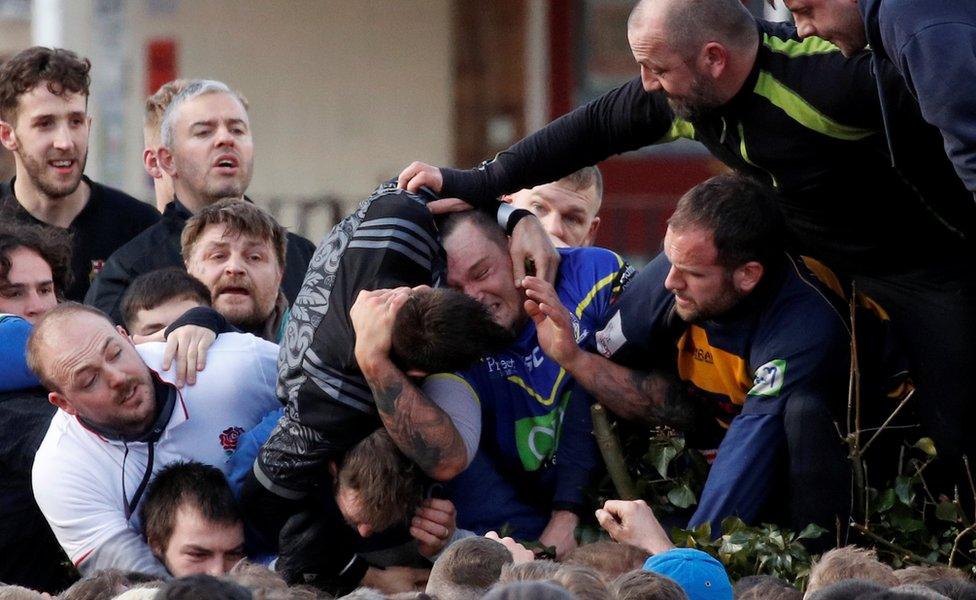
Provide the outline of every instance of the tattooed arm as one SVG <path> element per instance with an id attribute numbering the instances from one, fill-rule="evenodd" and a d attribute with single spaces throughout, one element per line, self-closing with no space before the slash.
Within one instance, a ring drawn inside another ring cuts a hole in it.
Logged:
<path id="1" fill-rule="evenodd" d="M 679 381 L 656 372 L 643 372 L 619 365 L 599 355 L 585 351 L 577 345 L 574 329 L 568 312 L 559 300 L 553 287 L 537 278 L 527 277 L 523 282 L 528 299 L 525 308 L 535 323 L 541 349 L 561 366 L 604 406 L 622 418 L 639 421 L 654 425 L 666 425 L 681 429 L 688 429 L 694 423 L 694 406 L 681 395 L 682 385 Z"/>
<path id="2" fill-rule="evenodd" d="M 449 415 L 426 396 L 390 359 L 390 337 L 395 314 L 409 296 L 409 287 L 392 290 L 361 291 L 350 313 L 356 334 L 355 354 L 359 367 L 372 391 L 382 422 L 401 451 L 433 479 L 445 481 L 453 478 L 465 468 L 468 462 L 467 449 L 461 436 Z"/>

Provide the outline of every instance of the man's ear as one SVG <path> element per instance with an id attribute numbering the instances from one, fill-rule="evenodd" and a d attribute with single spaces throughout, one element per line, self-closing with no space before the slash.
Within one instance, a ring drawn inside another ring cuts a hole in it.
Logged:
<path id="1" fill-rule="evenodd" d="M 587 235 L 584 239 L 584 246 L 591 246 L 595 244 L 595 242 L 600 223 L 600 217 L 594 217 L 591 223 L 589 231 Z"/>
<path id="2" fill-rule="evenodd" d="M 124 327 L 120 325 L 115 326 L 116 331 L 122 335 L 128 342 L 134 346 L 134 343 L 131 338 L 127 331 Z"/>
<path id="3" fill-rule="evenodd" d="M 738 291 L 744 294 L 750 293 L 758 284 L 764 273 L 764 268 L 762 264 L 757 261 L 750 261 L 738 267 L 733 271 L 733 284 Z"/>
<path id="4" fill-rule="evenodd" d="M 5 121 L 0 121 L 0 142 L 7 150 L 14 152 L 19 148 L 13 125 Z"/>
<path id="5" fill-rule="evenodd" d="M 156 151 L 157 163 L 161 169 L 172 177 L 176 177 L 176 171 L 173 153 L 167 147 L 163 146 L 158 148 Z"/>
<path id="6" fill-rule="evenodd" d="M 48 399 L 51 404 L 63 410 L 68 414 L 73 416 L 77 414 L 77 412 L 68 399 L 59 392 L 49 392 Z"/>
<path id="7" fill-rule="evenodd" d="M 712 79 L 717 79 L 722 76 L 728 65 L 729 53 L 727 49 L 721 44 L 713 41 L 708 43 L 703 47 L 699 57 L 699 66 L 701 70 L 710 75 Z"/>
<path id="8" fill-rule="evenodd" d="M 144 149 L 143 157 L 144 169 L 149 175 L 155 179 L 161 179 L 163 175 L 163 172 L 159 164 L 157 153 L 155 149 L 148 147 Z"/>
<path id="9" fill-rule="evenodd" d="M 335 461 L 329 461 L 329 471 L 334 481 L 337 476 L 338 472 L 338 467 Z"/>
<path id="10" fill-rule="evenodd" d="M 505 194 L 500 197 L 501 201 L 508 204 L 512 204 L 512 203 L 514 199 L 513 195 L 509 194 Z"/>

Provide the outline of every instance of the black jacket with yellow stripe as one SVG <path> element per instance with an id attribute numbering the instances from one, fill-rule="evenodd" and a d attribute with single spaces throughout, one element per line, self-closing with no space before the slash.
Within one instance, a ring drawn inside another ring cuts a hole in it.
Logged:
<path id="1" fill-rule="evenodd" d="M 758 21 L 759 45 L 756 61 L 743 87 L 729 102 L 689 122 L 675 116 L 663 92 L 645 92 L 638 77 L 562 117 L 474 170 L 443 169 L 443 195 L 462 197 L 477 204 L 504 193 L 550 181 L 616 154 L 680 138 L 696 139 L 727 166 L 775 186 L 782 195 L 782 206 L 793 234 L 794 251 L 817 258 L 848 274 L 887 275 L 898 266 L 920 265 L 961 248 L 961 232 L 972 230 L 973 204 L 944 153 L 938 131 L 922 122 L 918 107 L 894 72 L 878 73 L 890 90 L 887 107 L 905 127 L 901 146 L 912 155 L 903 172 L 892 167 L 869 53 L 845 59 L 835 46 L 819 38 L 798 39 L 793 25 Z"/>

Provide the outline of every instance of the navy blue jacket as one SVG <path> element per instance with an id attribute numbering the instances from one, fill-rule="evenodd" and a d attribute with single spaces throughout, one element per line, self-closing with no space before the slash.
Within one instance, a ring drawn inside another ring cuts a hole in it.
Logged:
<path id="1" fill-rule="evenodd" d="M 947 154 L 960 177 L 970 192 L 976 193 L 976 80 L 976 8 L 972 2 L 956 0 L 860 0 L 858 5 L 864 19 L 868 43 L 879 60 L 888 60 L 901 75 L 910 91 L 918 100 L 924 119 L 941 130 Z M 887 100 L 882 92 L 882 105 Z"/>

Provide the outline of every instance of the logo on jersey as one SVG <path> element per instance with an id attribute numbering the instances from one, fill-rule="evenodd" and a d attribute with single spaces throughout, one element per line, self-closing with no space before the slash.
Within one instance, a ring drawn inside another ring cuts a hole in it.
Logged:
<path id="1" fill-rule="evenodd" d="M 513 374 L 515 371 L 515 359 L 500 357 L 493 357 L 489 356 L 484 359 L 484 363 L 488 369 L 488 372 L 494 376 L 501 376 L 506 377 Z"/>
<path id="2" fill-rule="evenodd" d="M 620 312 L 616 312 L 604 328 L 596 333 L 597 350 L 605 357 L 609 357 L 616 353 L 627 341 L 622 330 L 622 325 Z"/>
<path id="3" fill-rule="evenodd" d="M 237 448 L 240 435 L 246 431 L 241 427 L 236 426 L 232 427 L 229 427 L 219 434 L 219 442 L 226 455 L 230 456 Z"/>
<path id="4" fill-rule="evenodd" d="M 776 359 L 761 366 L 755 371 L 754 385 L 747 394 L 758 396 L 775 396 L 781 391 L 784 380 L 786 368 L 786 360 Z"/>
<path id="5" fill-rule="evenodd" d="M 566 392 L 560 404 L 554 409 L 546 414 L 527 417 L 515 421 L 515 440 L 520 459 L 525 470 L 531 472 L 547 466 L 553 462 L 558 442 L 559 434 L 566 408 L 572 392 Z"/>
<path id="6" fill-rule="evenodd" d="M 104 268 L 105 260 L 100 259 L 96 259 L 91 261 L 91 269 L 89 275 L 89 280 L 93 281 L 94 279 L 102 270 Z"/>
<path id="7" fill-rule="evenodd" d="M 545 360 L 545 356 L 540 347 L 536 346 L 529 355 L 523 357 L 525 367 L 528 371 L 532 371 L 535 368 L 539 367 Z"/>

